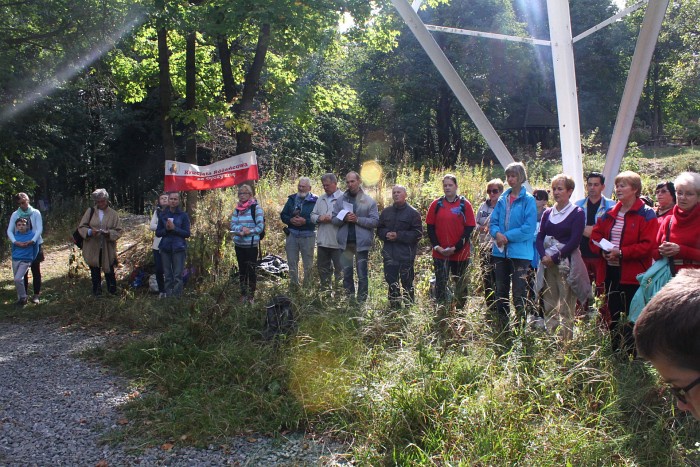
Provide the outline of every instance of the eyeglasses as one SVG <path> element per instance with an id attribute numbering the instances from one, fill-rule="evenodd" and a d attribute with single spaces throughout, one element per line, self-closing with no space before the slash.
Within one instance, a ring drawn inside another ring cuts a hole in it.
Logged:
<path id="1" fill-rule="evenodd" d="M 500 189 L 491 189 L 486 191 L 488 192 L 486 193 L 491 194 L 496 194 L 500 193 Z"/>
<path id="2" fill-rule="evenodd" d="M 248 192 L 240 192 L 239 191 L 238 196 L 245 195 L 249 196 L 252 194 Z"/>
<path id="3" fill-rule="evenodd" d="M 700 385 L 700 377 L 699 377 L 687 386 L 683 388 L 677 388 L 673 386 L 669 386 L 670 392 L 680 401 L 685 404 L 689 403 L 688 402 L 686 397 L 689 391 L 693 389 L 695 386 Z"/>

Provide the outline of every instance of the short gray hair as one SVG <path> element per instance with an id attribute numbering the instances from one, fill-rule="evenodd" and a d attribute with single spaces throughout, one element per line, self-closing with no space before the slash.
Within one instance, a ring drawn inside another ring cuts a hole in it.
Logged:
<path id="1" fill-rule="evenodd" d="M 693 172 L 682 172 L 674 181 L 674 185 L 677 189 L 679 185 L 691 185 L 694 189 L 694 190 L 700 194 L 700 174 Z"/>
<path id="2" fill-rule="evenodd" d="M 103 199 L 109 199 L 109 195 L 107 191 L 103 188 L 99 188 L 92 192 L 91 196 L 92 200 L 96 202 L 97 201 Z"/>
<path id="3" fill-rule="evenodd" d="M 339 181 L 338 180 L 335 174 L 331 173 L 327 173 L 323 175 L 322 174 L 321 179 L 322 183 L 326 181 L 328 181 L 332 183 L 336 183 Z"/>
<path id="4" fill-rule="evenodd" d="M 508 165 L 505 170 L 506 176 L 511 175 L 516 175 L 518 179 L 518 183 L 520 184 L 524 183 L 527 179 L 527 174 L 525 166 L 522 162 L 513 162 Z"/>
<path id="5" fill-rule="evenodd" d="M 299 178 L 298 183 L 308 183 L 309 186 L 313 185 L 312 184 L 310 178 L 305 176 L 303 176 Z"/>

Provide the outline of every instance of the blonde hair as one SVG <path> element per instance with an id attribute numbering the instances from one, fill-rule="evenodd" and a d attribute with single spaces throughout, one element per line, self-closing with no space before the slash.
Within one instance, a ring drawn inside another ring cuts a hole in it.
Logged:
<path id="1" fill-rule="evenodd" d="M 616 185 L 621 182 L 625 182 L 634 188 L 636 192 L 636 197 L 640 197 L 642 188 L 642 181 L 640 175 L 632 171 L 625 171 L 620 173 L 615 177 L 614 184 Z"/>
<path id="2" fill-rule="evenodd" d="M 499 189 L 500 192 L 503 192 L 504 188 L 504 183 L 500 178 L 496 178 L 487 182 L 487 191 L 490 187 L 494 186 Z"/>
<path id="3" fill-rule="evenodd" d="M 247 188 L 249 192 L 251 195 L 252 196 L 254 192 L 252 186 L 246 183 L 245 183 L 238 186 L 238 192 L 240 192 L 242 188 Z"/>

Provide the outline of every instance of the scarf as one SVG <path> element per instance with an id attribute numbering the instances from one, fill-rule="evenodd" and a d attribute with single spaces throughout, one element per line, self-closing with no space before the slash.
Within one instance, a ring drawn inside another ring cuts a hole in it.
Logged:
<path id="1" fill-rule="evenodd" d="M 239 215 L 244 212 L 252 206 L 252 205 L 257 203 L 257 201 L 253 198 L 249 198 L 248 201 L 247 201 L 243 203 L 239 202 L 236 207 L 236 211 L 238 211 Z"/>
<path id="2" fill-rule="evenodd" d="M 30 218 L 35 210 L 31 205 L 28 205 L 27 209 L 26 211 L 21 208 L 21 207 L 17 209 L 17 212 L 18 218 Z"/>

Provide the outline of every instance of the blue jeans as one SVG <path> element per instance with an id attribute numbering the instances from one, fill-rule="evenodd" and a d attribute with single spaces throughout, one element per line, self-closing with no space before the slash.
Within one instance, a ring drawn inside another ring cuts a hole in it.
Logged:
<path id="1" fill-rule="evenodd" d="M 360 303 L 366 301 L 368 297 L 368 261 L 369 251 L 356 251 L 356 243 L 348 243 L 342 252 L 341 257 L 341 265 L 343 269 L 343 285 L 349 298 L 355 298 L 355 289 L 353 263 L 354 261 L 357 271 L 358 280 L 357 289 L 357 299 Z"/>
<path id="2" fill-rule="evenodd" d="M 299 259 L 300 253 L 302 262 L 304 274 L 304 285 L 309 286 L 312 274 L 315 240 L 315 236 L 301 237 L 290 234 L 286 239 L 285 249 L 289 268 L 290 284 L 299 286 Z"/>
<path id="3" fill-rule="evenodd" d="M 496 305 L 497 315 L 503 324 L 508 324 L 510 313 L 509 297 L 512 281 L 512 295 L 517 317 L 524 320 L 527 301 L 528 285 L 528 277 L 531 260 L 523 259 L 516 259 L 497 257 L 493 256 L 494 264 L 496 284 Z"/>
<path id="4" fill-rule="evenodd" d="M 186 250 L 173 252 L 160 250 L 160 254 L 164 272 L 165 290 L 167 296 L 181 297 L 183 288 L 183 273 L 186 257 Z"/>

